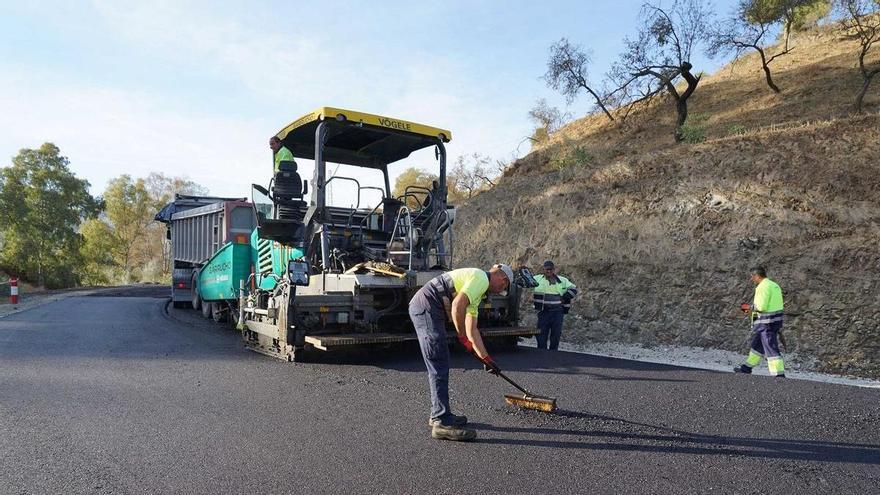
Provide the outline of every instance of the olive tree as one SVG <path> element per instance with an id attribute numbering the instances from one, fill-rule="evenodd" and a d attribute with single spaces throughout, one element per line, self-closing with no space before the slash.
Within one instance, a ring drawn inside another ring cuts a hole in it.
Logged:
<path id="1" fill-rule="evenodd" d="M 777 4 L 783 27 L 783 46 L 784 50 L 788 50 L 790 46 L 790 36 L 793 31 L 802 31 L 816 25 L 819 21 L 827 16 L 832 11 L 832 4 L 831 0 L 764 0 L 764 3 Z"/>
<path id="2" fill-rule="evenodd" d="M 691 59 L 692 51 L 707 40 L 707 25 L 711 22 L 712 12 L 708 3 L 702 0 L 674 0 L 668 8 L 645 2 L 640 17 L 640 25 L 636 37 L 624 39 L 624 51 L 609 73 L 611 91 L 607 95 L 607 100 L 617 105 L 627 107 L 624 117 L 638 103 L 651 101 L 665 93 L 674 101 L 677 116 L 674 134 L 676 142 L 682 142 L 682 128 L 688 116 L 688 101 L 698 86 L 701 75 L 695 74 Z"/>
<path id="3" fill-rule="evenodd" d="M 838 8 L 843 16 L 841 21 L 846 37 L 857 40 L 859 44 L 858 60 L 859 64 L 859 71 L 862 77 L 862 84 L 857 94 L 854 109 L 858 113 L 863 112 L 864 98 L 874 77 L 880 72 L 880 63 L 876 62 L 871 63 L 866 60 L 870 51 L 880 40 L 880 0 L 838 0 Z"/>
<path id="4" fill-rule="evenodd" d="M 769 65 L 776 59 L 791 52 L 787 47 L 775 50 L 768 44 L 768 40 L 778 24 L 782 24 L 782 15 L 778 5 L 766 0 L 741 0 L 731 16 L 715 25 L 709 34 L 708 53 L 711 56 L 733 52 L 737 58 L 746 50 L 755 50 L 759 55 L 767 86 L 776 93 L 780 93 L 780 89 L 773 80 Z"/>

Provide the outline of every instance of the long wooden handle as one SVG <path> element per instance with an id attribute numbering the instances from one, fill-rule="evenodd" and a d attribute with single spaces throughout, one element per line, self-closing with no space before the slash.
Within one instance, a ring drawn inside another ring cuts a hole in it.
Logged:
<path id="1" fill-rule="evenodd" d="M 523 394 L 527 396 L 531 396 L 534 394 L 532 394 L 520 386 L 505 375 L 503 373 L 499 372 L 498 371 L 498 375 L 523 393 Z"/>
<path id="2" fill-rule="evenodd" d="M 496 374 L 505 380 L 523 393 L 527 396 L 532 396 L 532 394 L 516 383 L 500 371 Z M 482 364 L 486 364 L 476 353 L 472 351 L 471 354 Z"/>

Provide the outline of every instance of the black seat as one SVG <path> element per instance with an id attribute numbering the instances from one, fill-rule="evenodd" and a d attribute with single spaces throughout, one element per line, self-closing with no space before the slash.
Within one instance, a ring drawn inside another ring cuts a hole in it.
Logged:
<path id="1" fill-rule="evenodd" d="M 303 187 L 303 183 L 297 171 L 297 164 L 293 161 L 280 161 L 279 169 L 275 174 L 274 179 L 273 196 L 275 199 L 290 200 L 301 200 L 303 195 L 302 191 Z"/>
<path id="2" fill-rule="evenodd" d="M 431 190 L 426 196 L 424 201 L 419 210 L 413 212 L 412 222 L 415 227 L 422 228 L 432 220 L 438 210 L 434 196 L 436 192 L 435 190 Z"/>
<path id="3" fill-rule="evenodd" d="M 388 233 L 392 232 L 399 211 L 403 204 L 400 200 L 391 197 L 387 197 L 382 199 L 383 207 L 383 223 L 382 230 Z"/>
<path id="4" fill-rule="evenodd" d="M 272 190 L 272 199 L 276 206 L 276 218 L 302 221 L 306 204 L 303 200 L 303 182 L 297 171 L 297 164 L 293 161 L 281 161 L 279 164 L 279 170 L 275 173 Z"/>

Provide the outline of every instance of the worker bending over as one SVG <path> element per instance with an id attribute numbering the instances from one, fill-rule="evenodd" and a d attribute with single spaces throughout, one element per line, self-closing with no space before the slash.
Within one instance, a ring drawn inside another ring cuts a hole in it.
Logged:
<path id="1" fill-rule="evenodd" d="M 752 305 L 744 304 L 743 311 L 751 311 L 753 335 L 751 345 L 751 349 L 745 363 L 733 370 L 739 373 L 751 373 L 753 368 L 760 363 L 762 357 L 766 357 L 770 374 L 777 377 L 785 377 L 783 360 L 779 348 L 778 339 L 783 323 L 783 296 L 780 286 L 766 276 L 766 270 L 761 266 L 756 266 L 750 270 L 751 280 L 756 286 Z"/>
<path id="2" fill-rule="evenodd" d="M 467 417 L 453 414 L 450 408 L 448 387 L 449 371 L 449 351 L 447 342 L 446 319 L 448 310 L 459 340 L 468 351 L 476 354 L 484 364 L 487 371 L 497 374 L 500 370 L 487 352 L 478 329 L 478 307 L 486 292 L 496 293 L 505 292 L 514 279 L 512 268 L 505 264 L 495 264 L 489 272 L 476 268 L 461 268 L 444 273 L 434 278 L 419 289 L 409 304 L 409 314 L 415 328 L 427 370 L 432 406 L 429 421 L 432 431 L 432 438 L 459 441 L 468 441 L 476 439 L 476 431 L 466 428 Z"/>
<path id="3" fill-rule="evenodd" d="M 558 350 L 563 324 L 564 315 L 569 312 L 571 300 L 577 295 L 577 287 L 567 279 L 556 274 L 554 261 L 546 260 L 543 265 L 544 275 L 539 274 L 535 276 L 538 286 L 533 289 L 533 302 L 538 318 L 538 327 L 539 333 L 536 337 L 538 349 L 548 349 L 548 342 L 550 350 Z"/>

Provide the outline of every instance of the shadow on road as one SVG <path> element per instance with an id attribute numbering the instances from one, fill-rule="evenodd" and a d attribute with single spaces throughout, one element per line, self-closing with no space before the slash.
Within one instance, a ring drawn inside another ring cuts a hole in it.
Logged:
<path id="1" fill-rule="evenodd" d="M 661 378 L 639 375 L 618 376 L 590 371 L 597 369 L 640 372 L 663 371 L 679 371 L 683 369 L 674 366 L 625 360 L 567 352 L 549 352 L 523 347 L 517 348 L 504 347 L 495 349 L 490 348 L 490 352 L 505 371 L 545 374 L 586 376 L 597 380 L 620 381 L 677 382 L 695 382 L 689 379 Z M 353 348 L 326 353 L 317 351 L 310 354 L 308 360 L 315 363 L 375 367 L 388 370 L 411 372 L 416 371 L 426 371 L 417 342 L 395 344 L 384 348 Z M 482 367 L 475 359 L 456 346 L 451 346 L 450 364 L 453 369 L 478 369 Z"/>
<path id="2" fill-rule="evenodd" d="M 880 445 L 844 443 L 806 440 L 770 439 L 698 434 L 645 423 L 629 421 L 614 417 L 562 410 L 553 415 L 562 421 L 582 422 L 586 427 L 600 426 L 594 429 L 530 427 L 511 427 L 472 423 L 474 427 L 482 431 L 549 436 L 583 437 L 585 441 L 567 440 L 533 440 L 518 438 L 492 439 L 481 439 L 479 443 L 571 449 L 676 453 L 699 455 L 741 456 L 755 458 L 796 460 L 880 465 Z M 624 431 L 615 431 L 615 427 L 624 430 L 643 430 L 638 432 Z"/>

